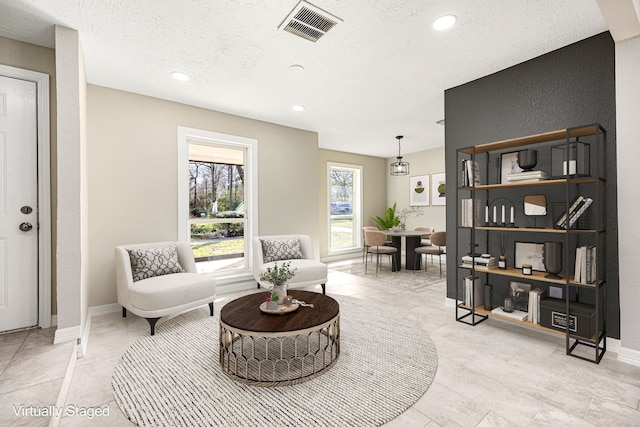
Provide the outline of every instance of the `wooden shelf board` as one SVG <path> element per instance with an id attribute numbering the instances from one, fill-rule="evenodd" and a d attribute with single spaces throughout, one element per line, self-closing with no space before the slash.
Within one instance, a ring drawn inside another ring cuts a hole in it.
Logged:
<path id="1" fill-rule="evenodd" d="M 477 145 L 475 147 L 475 154 L 493 151 L 516 148 L 527 145 L 566 139 L 568 130 L 566 129 L 547 132 L 499 141 Z M 570 132 L 570 137 L 579 137 L 599 134 L 600 130 L 597 125 L 592 125 L 573 129 Z M 471 155 L 474 151 L 474 147 L 470 147 L 460 150 Z"/>
<path id="2" fill-rule="evenodd" d="M 537 228 L 517 227 L 500 227 L 482 226 L 478 226 L 474 228 L 477 230 L 500 231 L 530 232 L 545 233 L 555 233 L 563 234 L 567 231 L 563 229 Z M 589 233 L 594 233 L 597 231 L 593 229 L 571 229 L 570 232 Z"/>
<path id="3" fill-rule="evenodd" d="M 477 190 L 502 189 L 515 188 L 530 187 L 549 186 L 566 184 L 568 182 L 572 184 L 583 184 L 596 183 L 598 179 L 591 177 L 583 177 L 585 178 L 561 179 L 549 179 L 537 181 L 518 182 L 514 182 L 498 184 L 481 184 L 474 187 L 461 187 L 461 189 L 471 190 L 474 188 Z"/>
<path id="4" fill-rule="evenodd" d="M 557 279 L 545 278 L 546 272 L 533 271 L 533 275 L 526 275 L 522 274 L 521 269 L 512 268 L 502 269 L 483 269 L 480 265 L 480 268 L 476 267 L 476 271 L 479 272 L 505 276 L 526 280 L 533 280 L 562 285 L 566 285 L 566 279 Z M 593 288 L 597 287 L 595 283 L 590 284 L 578 283 L 570 279 L 569 284 L 579 286 Z M 458 267 L 471 270 L 471 268 L 465 265 L 460 264 Z"/>
<path id="5" fill-rule="evenodd" d="M 533 323 L 527 320 L 521 321 L 495 314 L 485 308 L 481 305 L 475 307 L 475 312 L 479 314 L 486 315 L 490 317 L 506 321 L 529 328 L 553 333 L 559 335 L 565 336 L 567 332 L 543 326 L 542 325 Z M 585 342 L 596 343 L 598 338 L 602 335 L 602 330 L 600 330 L 590 338 L 586 338 L 572 334 L 569 335 L 571 339 L 576 339 Z M 463 304 L 458 304 L 459 307 L 464 309 L 471 310 L 471 307 Z"/>

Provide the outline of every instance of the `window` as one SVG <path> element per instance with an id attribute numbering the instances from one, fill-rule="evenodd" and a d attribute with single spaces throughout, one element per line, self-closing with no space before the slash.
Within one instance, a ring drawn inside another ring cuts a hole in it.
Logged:
<path id="1" fill-rule="evenodd" d="M 254 160 L 257 156 L 255 140 L 179 127 L 179 174 L 179 240 L 191 242 L 198 273 L 210 273 L 229 277 L 250 273 L 250 253 L 252 236 L 257 234 L 257 209 L 249 209 L 255 204 L 255 172 L 251 167 L 256 165 Z"/>
<path id="2" fill-rule="evenodd" d="M 362 166 L 333 163 L 328 163 L 328 196 L 329 218 L 329 252 L 353 250 L 361 247 L 361 233 L 357 231 L 361 229 L 361 176 Z"/>

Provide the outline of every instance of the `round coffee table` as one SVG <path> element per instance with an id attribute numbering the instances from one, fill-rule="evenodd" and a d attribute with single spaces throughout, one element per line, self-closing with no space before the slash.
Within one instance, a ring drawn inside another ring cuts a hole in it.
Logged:
<path id="1" fill-rule="evenodd" d="M 267 299 L 268 294 L 264 292 L 248 295 L 229 302 L 221 309 L 220 316 L 219 345 L 219 357 L 220 365 L 224 372 L 235 380 L 255 385 L 266 386 L 288 385 L 303 382 L 318 376 L 336 363 L 340 352 L 339 304 L 333 298 L 314 292 L 290 290 L 287 294 L 314 307 L 301 307 L 290 313 L 279 315 L 263 313 L 258 306 Z"/>

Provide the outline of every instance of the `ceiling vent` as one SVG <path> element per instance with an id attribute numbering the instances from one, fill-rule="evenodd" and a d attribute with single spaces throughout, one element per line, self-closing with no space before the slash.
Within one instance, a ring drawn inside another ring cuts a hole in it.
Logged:
<path id="1" fill-rule="evenodd" d="M 279 30 L 285 31 L 302 38 L 313 42 L 317 41 L 339 22 L 343 20 L 303 0 L 299 2 L 278 27 Z"/>

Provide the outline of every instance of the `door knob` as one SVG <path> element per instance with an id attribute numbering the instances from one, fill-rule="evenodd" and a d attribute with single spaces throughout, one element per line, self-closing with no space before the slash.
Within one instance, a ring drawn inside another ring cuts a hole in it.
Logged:
<path id="1" fill-rule="evenodd" d="M 26 222 L 21 224 L 20 223 L 19 227 L 21 231 L 26 232 L 32 230 L 33 227 L 31 223 L 28 223 Z"/>

